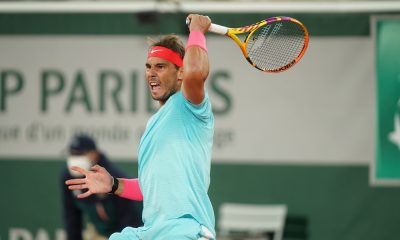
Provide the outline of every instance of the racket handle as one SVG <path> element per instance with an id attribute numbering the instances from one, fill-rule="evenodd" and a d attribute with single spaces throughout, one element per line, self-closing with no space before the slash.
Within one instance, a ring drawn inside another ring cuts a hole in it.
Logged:
<path id="1" fill-rule="evenodd" d="M 224 26 L 212 23 L 209 28 L 208 31 L 211 32 L 222 35 L 226 35 L 228 31 L 228 28 Z"/>
<path id="2" fill-rule="evenodd" d="M 222 35 L 226 35 L 228 31 L 228 28 L 224 26 L 212 23 L 209 28 L 208 31 L 211 32 Z M 190 23 L 190 19 L 188 18 L 186 18 L 186 24 L 188 27 Z"/>

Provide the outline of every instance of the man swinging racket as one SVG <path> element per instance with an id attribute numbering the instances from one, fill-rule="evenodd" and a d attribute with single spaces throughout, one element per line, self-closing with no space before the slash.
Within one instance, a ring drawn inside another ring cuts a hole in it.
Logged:
<path id="1" fill-rule="evenodd" d="M 66 180 L 69 190 L 88 189 L 77 197 L 84 198 L 96 193 L 110 193 L 133 200 L 143 200 L 143 218 L 144 226 L 137 228 L 127 227 L 120 232 L 111 235 L 109 240 L 181 240 L 185 239 L 206 240 L 215 240 L 215 222 L 213 208 L 207 193 L 210 182 L 211 153 L 213 140 L 214 124 L 214 118 L 209 97 L 205 88 L 205 81 L 209 73 L 209 63 L 205 35 L 211 23 L 210 17 L 193 14 L 188 15 L 190 34 L 185 48 L 179 37 L 174 35 L 168 35 L 151 44 L 146 61 L 146 79 L 153 99 L 159 102 L 160 108 L 149 120 L 145 131 L 141 139 L 138 151 L 138 160 L 139 170 L 137 179 L 114 178 L 103 168 L 96 165 L 89 171 L 76 167 L 70 168 L 82 174 L 85 178 Z"/>

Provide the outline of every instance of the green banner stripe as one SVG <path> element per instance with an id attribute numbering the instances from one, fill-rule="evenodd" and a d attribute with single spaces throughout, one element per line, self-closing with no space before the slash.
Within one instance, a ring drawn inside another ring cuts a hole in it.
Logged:
<path id="1" fill-rule="evenodd" d="M 130 14 L 126 13 L 4 13 L 0 14 L 0 34 L 5 35 L 30 35 L 34 34 L 67 35 L 126 35 L 137 34 L 141 35 L 154 34 L 164 34 L 169 33 L 184 34 L 187 30 L 184 19 L 188 15 L 185 13 L 150 13 L 134 13 Z M 234 14 L 222 14 L 214 13 L 209 15 L 215 23 L 222 25 L 233 27 L 238 27 L 250 24 L 269 17 L 287 15 L 298 19 L 304 23 L 309 30 L 311 36 L 368 36 L 370 33 L 370 16 L 374 13 L 328 13 L 318 14 L 312 13 L 302 14 L 272 13 Z"/>
<path id="2" fill-rule="evenodd" d="M 395 133 L 395 116 L 400 114 L 400 107 L 398 103 L 400 100 L 400 62 L 398 54 L 400 50 L 399 42 L 400 38 L 399 34 L 400 30 L 400 17 L 394 19 L 386 18 L 377 20 L 376 25 L 376 41 L 377 57 L 376 61 L 377 75 L 377 100 L 378 114 L 377 145 L 376 168 L 375 176 L 377 180 L 397 180 L 400 185 L 400 142 L 396 139 L 391 139 L 390 136 Z"/>

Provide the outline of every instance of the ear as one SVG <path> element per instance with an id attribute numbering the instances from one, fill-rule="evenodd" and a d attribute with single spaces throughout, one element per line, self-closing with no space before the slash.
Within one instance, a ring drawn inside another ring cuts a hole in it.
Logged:
<path id="1" fill-rule="evenodd" d="M 183 79 L 183 67 L 180 67 L 178 70 L 177 78 L 179 82 L 180 80 L 182 83 Z"/>

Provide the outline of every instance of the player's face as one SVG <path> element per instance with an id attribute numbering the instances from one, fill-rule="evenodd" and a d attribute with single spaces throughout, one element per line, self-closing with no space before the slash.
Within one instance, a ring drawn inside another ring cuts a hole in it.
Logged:
<path id="1" fill-rule="evenodd" d="M 153 99 L 159 101 L 162 106 L 166 102 L 169 97 L 179 90 L 182 82 L 178 77 L 179 71 L 174 64 L 168 61 L 161 58 L 155 57 L 151 57 L 147 59 L 146 66 L 146 72 L 145 74 L 149 89 Z"/>

